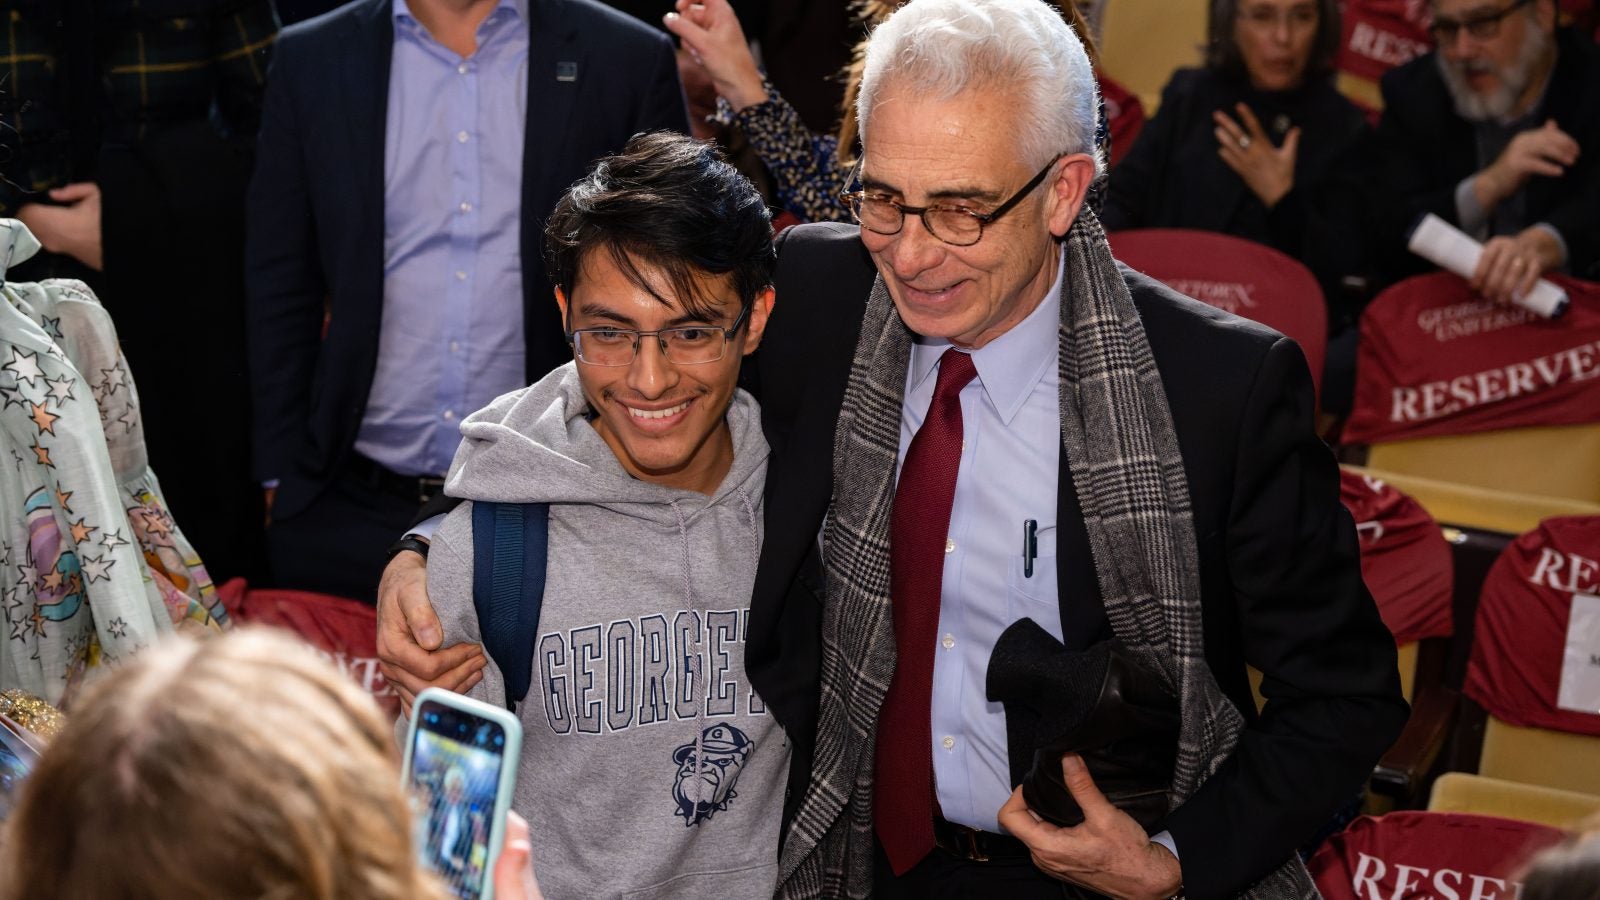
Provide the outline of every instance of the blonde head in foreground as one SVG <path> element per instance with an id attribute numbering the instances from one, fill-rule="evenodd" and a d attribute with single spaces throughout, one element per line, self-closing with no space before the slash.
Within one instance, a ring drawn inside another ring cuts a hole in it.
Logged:
<path id="1" fill-rule="evenodd" d="M 71 709 L 68 722 L 24 787 L 0 847 L 0 900 L 34 897 L 186 900 L 190 898 L 291 898 L 373 900 L 445 897 L 441 886 L 419 866 L 410 838 L 410 811 L 401 788 L 392 734 L 368 694 L 298 641 L 271 630 L 242 630 L 204 643 L 174 638 L 103 678 Z"/>

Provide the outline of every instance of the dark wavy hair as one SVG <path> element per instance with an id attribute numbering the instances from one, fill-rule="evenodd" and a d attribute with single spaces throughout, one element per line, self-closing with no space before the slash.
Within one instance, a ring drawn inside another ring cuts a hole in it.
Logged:
<path id="1" fill-rule="evenodd" d="M 1243 0 L 1212 0 L 1208 22 L 1208 38 L 1205 63 L 1208 68 L 1232 79 L 1249 79 L 1242 55 L 1234 38 L 1234 30 Z M 1304 75 L 1306 84 L 1332 75 L 1341 37 L 1341 23 L 1338 0 L 1315 0 L 1318 14 L 1317 29 Z"/>
<path id="2" fill-rule="evenodd" d="M 607 251 L 622 272 L 635 284 L 665 304 L 671 303 L 645 275 L 642 266 L 662 273 L 685 313 L 714 320 L 718 300 L 706 295 L 696 275 L 731 275 L 743 309 L 772 281 L 776 263 L 770 215 L 758 191 L 709 143 L 666 131 L 634 135 L 620 153 L 599 159 L 590 172 L 567 190 L 547 222 L 544 241 L 547 269 L 553 283 L 570 299 L 583 262 L 592 252 Z"/>

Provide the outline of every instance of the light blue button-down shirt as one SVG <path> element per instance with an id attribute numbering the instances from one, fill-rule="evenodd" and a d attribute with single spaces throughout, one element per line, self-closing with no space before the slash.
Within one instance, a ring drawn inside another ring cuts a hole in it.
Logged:
<path id="1" fill-rule="evenodd" d="M 971 354 L 979 375 L 960 392 L 964 439 L 947 541 L 930 710 L 934 778 L 942 815 L 950 822 L 999 833 L 998 812 L 1012 794 L 1003 705 L 986 700 L 986 675 L 993 648 L 1004 629 L 1021 618 L 1030 617 L 1058 639 L 1063 639 L 1057 577 L 1056 521 L 1060 458 L 1058 333 L 1064 264 L 1058 262 L 1056 279 L 1038 307 L 1018 325 Z M 940 356 L 950 347 L 949 341 L 919 338 L 913 347 L 902 408 L 900 464 L 931 403 Z M 1022 555 L 1024 521 L 1036 522 L 1037 542 L 1031 577 L 1026 575 Z M 1177 857 L 1179 852 L 1169 831 L 1150 836 Z"/>
<path id="2" fill-rule="evenodd" d="M 520 208 L 529 40 L 525 0 L 502 0 L 478 28 L 476 53 L 464 59 L 440 44 L 413 16 L 404 0 L 393 0 L 394 35 L 387 110 L 385 158 L 384 306 L 376 371 L 355 450 L 403 474 L 443 474 L 460 440 L 459 419 L 525 382 Z"/>
<path id="3" fill-rule="evenodd" d="M 1058 638 L 1062 638 L 1055 555 L 1057 497 L 1060 457 L 1057 346 L 1061 268 L 1058 262 L 1057 279 L 1038 308 L 1017 325 L 972 354 L 978 376 L 960 391 L 964 439 L 944 560 L 943 587 L 934 661 L 931 712 L 933 767 L 939 804 L 946 820 L 998 833 L 997 813 L 1012 793 L 1003 706 L 986 700 L 986 674 L 993 648 L 1001 632 L 1016 620 L 1029 616 Z M 939 358 L 950 346 L 948 341 L 921 338 L 913 347 L 902 409 L 900 462 L 925 417 L 935 386 Z M 1024 520 L 1037 522 L 1037 553 L 1031 577 L 1024 575 L 1022 548 Z"/>

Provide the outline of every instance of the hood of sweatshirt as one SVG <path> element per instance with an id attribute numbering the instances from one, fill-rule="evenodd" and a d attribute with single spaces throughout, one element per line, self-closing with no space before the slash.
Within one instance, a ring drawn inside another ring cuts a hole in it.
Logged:
<path id="1" fill-rule="evenodd" d="M 663 524 L 691 523 L 696 515 L 737 495 L 744 504 L 759 498 L 769 449 L 760 427 L 759 405 L 745 390 L 736 390 L 726 415 L 735 454 L 730 469 L 712 496 L 642 481 L 630 475 L 591 423 L 589 406 L 582 392 L 575 365 L 571 361 L 533 385 L 498 397 L 491 404 L 464 419 L 460 428 L 463 438 L 448 473 L 445 493 L 458 498 L 483 501 L 594 504 L 621 514 Z"/>

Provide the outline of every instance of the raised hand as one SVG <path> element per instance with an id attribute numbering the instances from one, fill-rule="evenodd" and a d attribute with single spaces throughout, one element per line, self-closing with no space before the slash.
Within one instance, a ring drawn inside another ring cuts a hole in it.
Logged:
<path id="1" fill-rule="evenodd" d="M 750 51 L 748 42 L 736 15 L 727 0 L 677 0 L 674 11 L 666 14 L 664 20 L 665 27 L 680 38 L 683 44 L 705 68 L 717 91 L 736 111 L 765 101 L 767 97 L 760 72 Z"/>
<path id="2" fill-rule="evenodd" d="M 1298 126 L 1289 130 L 1281 147 L 1275 147 L 1252 111 L 1243 103 L 1237 103 L 1238 122 L 1219 109 L 1213 112 L 1219 156 L 1245 183 L 1267 208 L 1271 209 L 1293 188 L 1295 167 L 1301 130 Z"/>
<path id="3" fill-rule="evenodd" d="M 1481 206 L 1490 210 L 1519 190 L 1534 176 L 1559 177 L 1577 161 L 1580 151 L 1578 142 L 1559 128 L 1555 120 L 1549 119 L 1540 128 L 1526 130 L 1513 137 L 1499 157 L 1475 178 L 1474 187 Z"/>

